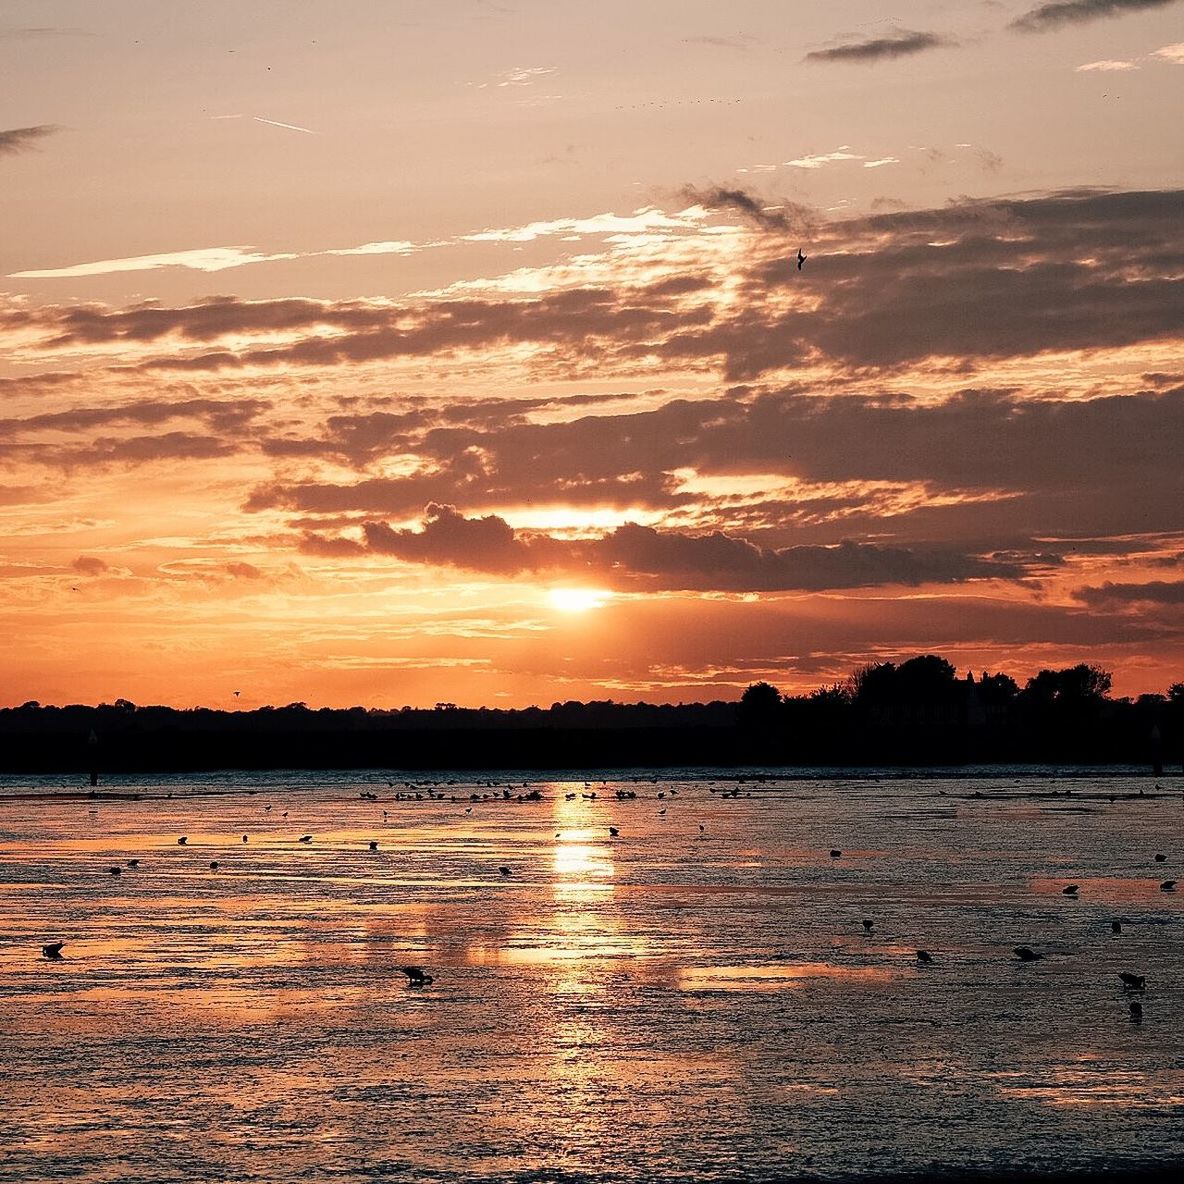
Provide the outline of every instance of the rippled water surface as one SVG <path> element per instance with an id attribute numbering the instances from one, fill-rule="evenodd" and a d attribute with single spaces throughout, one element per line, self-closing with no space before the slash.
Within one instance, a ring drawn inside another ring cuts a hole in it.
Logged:
<path id="1" fill-rule="evenodd" d="M 1109 1164 L 1170 1164 L 1184 1156 L 1184 895 L 1159 888 L 1184 870 L 1184 783 L 1131 778 L 825 779 L 738 784 L 734 776 L 560 781 L 487 779 L 405 785 L 402 774 L 283 774 L 113 781 L 101 788 L 129 799 L 62 796 L 50 781 L 0 780 L 0 1180 L 623 1180 L 837 1178 L 954 1167 L 1070 1169 Z M 1118 971 L 1146 975 L 1142 1022 L 1132 1020 Z M 435 981 L 416 990 L 398 969 L 420 964 Z M 1011 951 L 1022 944 L 1044 956 L 1025 965 Z M 40 954 L 49 941 L 66 943 L 58 961 Z"/>

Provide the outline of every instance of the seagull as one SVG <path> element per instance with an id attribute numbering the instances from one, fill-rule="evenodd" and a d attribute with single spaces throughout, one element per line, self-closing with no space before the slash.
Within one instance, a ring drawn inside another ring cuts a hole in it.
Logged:
<path id="1" fill-rule="evenodd" d="M 1013 951 L 1018 959 L 1023 962 L 1030 962 L 1042 959 L 1043 955 L 1025 946 L 1026 947 L 1015 947 Z"/>
<path id="2" fill-rule="evenodd" d="M 803 253 L 801 248 L 799 246 L 799 250 L 797 254 L 797 269 L 801 271 L 806 260 L 807 256 Z"/>
<path id="3" fill-rule="evenodd" d="M 64 946 L 65 942 L 55 942 L 42 945 L 42 955 L 47 959 L 56 960 L 61 958 L 61 951 Z"/>
<path id="4" fill-rule="evenodd" d="M 1158 863 L 1162 863 L 1166 861 L 1166 855 L 1162 853 L 1156 853 L 1154 857 L 1154 861 Z"/>
<path id="5" fill-rule="evenodd" d="M 1160 884 L 1160 890 L 1163 892 L 1171 892 L 1175 891 L 1177 882 L 1174 878 L 1169 880 L 1166 880 Z"/>
<path id="6" fill-rule="evenodd" d="M 210 870 L 214 871 L 218 870 L 220 865 L 219 861 L 215 860 L 210 862 Z"/>
<path id="7" fill-rule="evenodd" d="M 1062 895 L 1073 897 L 1076 897 L 1079 890 L 1079 886 L 1075 884 L 1071 884 L 1062 889 Z"/>
<path id="8" fill-rule="evenodd" d="M 1129 1005 L 1129 1009 L 1131 1020 L 1137 1023 L 1142 1021 L 1143 1015 L 1143 1010 L 1141 1002 L 1137 1000 L 1132 1000 Z"/>
<path id="9" fill-rule="evenodd" d="M 512 874 L 510 868 L 504 865 L 499 867 L 499 873 L 503 876 L 509 876 Z"/>
<path id="10" fill-rule="evenodd" d="M 405 966 L 400 968 L 401 972 L 408 977 L 408 987 L 421 987 L 433 982 L 433 976 L 425 972 L 422 967 L 414 966 Z"/>
<path id="11" fill-rule="evenodd" d="M 1123 983 L 1123 989 L 1141 992 L 1145 987 L 1145 976 L 1135 974 L 1131 972 L 1124 971 L 1118 972 L 1118 976 Z"/>
<path id="12" fill-rule="evenodd" d="M 1116 934 L 1121 933 L 1122 927 L 1120 920 L 1112 920 L 1111 927 L 1112 932 Z"/>
<path id="13" fill-rule="evenodd" d="M 842 851 L 838 849 L 830 849 L 830 858 L 835 859 L 840 858 L 842 854 Z"/>
<path id="14" fill-rule="evenodd" d="M 369 850 L 373 852 L 377 851 L 379 849 L 379 845 L 377 841 L 370 841 L 369 846 Z"/>
<path id="15" fill-rule="evenodd" d="M 120 876 L 122 869 L 118 866 L 114 866 L 109 869 L 109 873 L 113 876 Z"/>
<path id="16" fill-rule="evenodd" d="M 313 836 L 307 834 L 300 837 L 297 841 L 301 843 L 311 843 L 313 839 Z"/>
<path id="17" fill-rule="evenodd" d="M 619 830 L 617 827 L 613 827 L 609 826 L 609 832 L 611 837 L 615 837 L 619 836 Z"/>
<path id="18" fill-rule="evenodd" d="M 869 934 L 873 931 L 874 923 L 871 919 L 863 919 L 862 924 L 864 931 Z"/>
<path id="19" fill-rule="evenodd" d="M 126 866 L 130 868 L 135 868 L 139 866 L 140 860 L 137 858 L 133 858 L 126 861 Z"/>
<path id="20" fill-rule="evenodd" d="M 177 844 L 182 846 L 187 844 L 187 836 L 182 836 L 177 839 Z"/>
<path id="21" fill-rule="evenodd" d="M 918 950 L 915 955 L 918 962 L 922 964 L 931 964 L 933 960 L 931 955 L 926 950 Z"/>

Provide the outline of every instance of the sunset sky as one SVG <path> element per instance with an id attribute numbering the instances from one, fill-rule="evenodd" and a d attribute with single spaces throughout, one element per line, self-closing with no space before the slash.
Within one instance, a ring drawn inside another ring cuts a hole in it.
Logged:
<path id="1" fill-rule="evenodd" d="M 863 662 L 937 651 L 959 666 L 1015 673 L 1084 660 L 1113 669 L 1116 694 L 1161 691 L 1184 675 L 1184 7 L 1168 0 L 649 0 L 578 5 L 555 0 L 0 0 L 0 703 L 132 701 L 180 705 L 545 705 L 565 698 L 676 701 L 733 698 L 758 678 L 794 692 L 839 680 Z"/>

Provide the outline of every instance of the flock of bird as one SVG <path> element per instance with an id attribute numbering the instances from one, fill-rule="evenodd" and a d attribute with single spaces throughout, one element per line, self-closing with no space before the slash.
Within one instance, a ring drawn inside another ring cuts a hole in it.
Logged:
<path id="1" fill-rule="evenodd" d="M 544 800 L 542 793 L 523 784 L 520 792 L 513 783 L 501 788 L 488 781 L 484 785 L 494 793 L 471 792 L 466 799 L 473 803 L 535 802 Z M 466 798 L 437 791 L 442 782 L 408 782 L 394 796 L 395 801 L 405 803 L 424 801 L 459 803 Z M 407 979 L 408 987 L 417 989 L 432 984 L 435 978 L 422 967 L 409 965 L 397 968 Z M 1118 972 L 1124 993 L 1143 995 L 1146 989 L 1146 976 L 1129 971 Z M 1028 946 L 1015 946 L 1012 953 L 1021 963 L 1039 962 L 1045 956 Z M 46 960 L 61 960 L 65 941 L 54 941 L 43 944 L 40 951 Z M 578 797 L 595 802 L 599 795 L 592 782 L 585 782 L 583 794 L 572 791 L 564 794 L 566 802 Z M 1134 999 L 1128 1003 L 1131 1020 L 1140 1023 L 1143 1017 L 1142 1001 Z M 918 965 L 935 965 L 934 955 L 926 949 L 916 949 L 915 960 Z M 617 789 L 613 795 L 617 801 L 637 800 L 639 794 L 634 790 Z M 1074 900 L 1079 898 L 1080 884 L 1070 883 L 1061 889 L 1061 895 Z M 655 794 L 656 800 L 662 802 L 679 797 L 679 789 L 672 788 Z M 711 786 L 710 792 L 724 798 L 739 797 L 740 788 L 720 791 Z M 1160 892 L 1176 892 L 1177 880 L 1168 878 L 1159 884 Z M 866 936 L 872 936 L 875 922 L 865 917 L 861 925 Z M 315 841 L 312 834 L 304 833 L 294 840 L 307 846 Z M 513 876 L 513 868 L 501 864 L 497 870 L 501 878 Z M 358 797 L 368 801 L 378 801 L 377 794 L 363 790 Z M 620 838 L 619 826 L 607 826 L 609 839 Z M 141 861 L 135 857 L 125 860 L 126 869 L 137 869 Z M 843 854 L 842 848 L 830 848 L 830 860 L 840 860 Z M 114 864 L 107 870 L 112 877 L 122 875 L 123 867 Z M 1111 930 L 1115 935 L 1122 932 L 1121 920 L 1111 921 Z M 1166 863 L 1167 855 L 1157 851 L 1153 858 L 1156 864 Z M 368 851 L 372 853 L 379 851 L 378 840 L 369 840 Z M 215 872 L 221 868 L 220 860 L 212 860 L 208 867 Z M 188 835 L 176 838 L 176 844 L 183 847 L 188 844 Z M 705 826 L 700 822 L 697 839 L 706 839 Z M 249 843 L 250 835 L 245 833 L 240 837 L 243 844 Z M 463 812 L 468 816 L 474 808 L 470 805 Z M 664 807 L 658 810 L 659 817 L 667 814 Z M 263 811 L 270 812 L 273 807 L 267 804 Z M 387 782 L 388 788 L 395 788 L 395 782 Z M 389 811 L 383 810 L 384 819 L 389 818 Z M 282 811 L 282 818 L 288 818 L 288 811 Z"/>

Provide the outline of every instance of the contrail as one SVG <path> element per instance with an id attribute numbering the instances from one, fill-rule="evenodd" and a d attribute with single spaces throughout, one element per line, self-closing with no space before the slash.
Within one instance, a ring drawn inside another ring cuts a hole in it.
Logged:
<path id="1" fill-rule="evenodd" d="M 208 117 L 215 120 L 226 120 L 247 118 L 265 124 L 312 135 L 320 134 L 316 131 L 298 125 L 294 125 L 257 116 L 249 116 L 240 113 L 236 114 L 216 115 Z"/>

